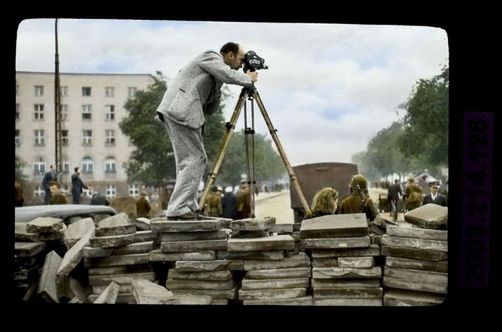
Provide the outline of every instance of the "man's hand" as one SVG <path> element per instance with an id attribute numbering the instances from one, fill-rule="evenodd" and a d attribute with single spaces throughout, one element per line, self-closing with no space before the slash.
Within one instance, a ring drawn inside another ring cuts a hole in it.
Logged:
<path id="1" fill-rule="evenodd" d="M 254 82 L 258 81 L 257 80 L 257 76 L 258 72 L 257 71 L 251 72 L 253 71 L 248 70 L 245 74 L 249 76 L 252 80 Z"/>

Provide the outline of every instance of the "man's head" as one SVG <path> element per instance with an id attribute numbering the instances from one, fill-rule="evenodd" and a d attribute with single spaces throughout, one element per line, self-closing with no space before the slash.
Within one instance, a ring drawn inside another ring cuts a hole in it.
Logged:
<path id="1" fill-rule="evenodd" d="M 77 173 L 79 172 L 79 167 L 77 166 L 75 167 L 74 168 L 74 172 Z"/>
<path id="2" fill-rule="evenodd" d="M 54 181 L 51 181 L 49 185 L 49 187 L 50 191 L 53 196 L 60 193 L 59 185 L 58 182 Z"/>
<path id="3" fill-rule="evenodd" d="M 362 174 L 358 174 L 353 176 L 349 185 L 349 186 L 352 191 L 363 191 L 368 189 L 367 185 L 367 181 L 364 176 L 360 175 Z"/>
<path id="4" fill-rule="evenodd" d="M 434 183 L 435 184 L 432 184 L 430 188 L 431 192 L 431 193 L 436 194 L 438 192 L 438 188 L 439 188 L 438 184 Z"/>
<path id="5" fill-rule="evenodd" d="M 243 48 L 239 44 L 232 42 L 228 42 L 220 48 L 220 53 L 222 54 L 225 64 L 236 70 L 240 69 L 244 63 L 245 55 Z"/>

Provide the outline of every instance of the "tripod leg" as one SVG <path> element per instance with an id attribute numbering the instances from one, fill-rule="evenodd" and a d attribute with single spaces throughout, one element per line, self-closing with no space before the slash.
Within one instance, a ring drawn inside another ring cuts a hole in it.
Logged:
<path id="1" fill-rule="evenodd" d="M 249 89 L 243 88 L 241 92 L 240 96 L 230 120 L 226 125 L 226 130 L 220 142 L 216 158 L 213 166 L 210 172 L 207 180 L 202 194 L 199 200 L 199 209 L 203 209 L 206 198 L 209 192 L 215 181 L 215 179 L 220 168 L 225 154 L 228 148 L 230 139 L 232 137 L 235 126 L 238 119 L 244 103 L 249 92 Z"/>
<path id="2" fill-rule="evenodd" d="M 275 130 L 262 102 L 257 90 L 252 90 L 251 94 L 255 99 L 259 107 L 265 121 L 275 143 L 292 182 L 297 193 L 304 208 L 306 213 L 310 212 L 310 208 L 306 200 L 294 171 L 289 162 Z"/>

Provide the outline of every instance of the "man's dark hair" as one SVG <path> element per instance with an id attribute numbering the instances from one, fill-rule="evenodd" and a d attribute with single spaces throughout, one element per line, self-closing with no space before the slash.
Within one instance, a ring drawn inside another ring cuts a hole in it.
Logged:
<path id="1" fill-rule="evenodd" d="M 79 168 L 80 167 L 75 167 L 74 170 L 76 172 L 78 172 Z"/>
<path id="2" fill-rule="evenodd" d="M 236 43 L 232 42 L 229 42 L 222 46 L 221 50 L 220 48 L 220 53 L 225 54 L 229 52 L 231 52 L 235 54 L 233 55 L 237 55 L 239 50 L 240 45 Z"/>

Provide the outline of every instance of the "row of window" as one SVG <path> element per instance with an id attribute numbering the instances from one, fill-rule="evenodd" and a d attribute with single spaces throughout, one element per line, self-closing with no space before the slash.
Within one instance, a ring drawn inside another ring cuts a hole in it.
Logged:
<path id="1" fill-rule="evenodd" d="M 44 120 L 45 108 L 45 104 L 34 104 L 33 113 L 33 120 Z M 82 111 L 81 115 L 83 120 L 92 120 L 92 104 L 83 104 L 82 107 Z M 115 120 L 115 105 L 105 105 L 105 120 L 111 121 Z M 68 120 L 69 108 L 67 104 L 61 104 L 61 118 L 63 121 Z M 20 104 L 16 104 L 16 120 L 20 120 Z"/>
<path id="2" fill-rule="evenodd" d="M 34 96 L 39 97 L 44 96 L 45 88 L 43 85 L 34 85 Z M 92 87 L 86 86 L 81 87 L 81 95 L 85 97 L 92 96 Z M 105 97 L 115 97 L 115 87 L 105 87 Z M 128 87 L 128 97 L 131 98 L 135 96 L 137 91 L 137 87 Z M 68 86 L 60 86 L 60 96 L 64 97 L 68 96 Z M 19 85 L 16 85 L 16 95 L 19 95 Z M 53 89 L 51 92 L 52 93 Z"/>
<path id="3" fill-rule="evenodd" d="M 83 157 L 82 164 L 80 170 L 83 174 L 92 174 L 94 171 L 94 161 L 89 157 Z M 106 174 L 116 174 L 117 170 L 117 164 L 116 160 L 112 157 L 108 157 L 105 161 L 104 168 Z M 34 175 L 44 175 L 47 170 L 46 165 L 43 158 L 39 158 L 38 160 L 34 162 L 33 167 Z M 70 174 L 70 166 L 68 162 L 63 162 L 63 174 Z M 128 165 L 122 165 L 125 167 Z"/>
<path id="4" fill-rule="evenodd" d="M 117 189 L 115 184 L 106 184 L 105 196 L 108 198 L 113 198 L 117 196 Z M 129 184 L 129 195 L 135 198 L 139 197 L 139 185 L 135 184 Z M 34 190 L 34 196 L 44 196 L 45 192 L 42 186 L 36 186 Z M 66 185 L 62 185 L 61 190 L 65 195 L 70 195 L 69 187 L 68 189 Z M 91 198 L 93 193 L 89 189 L 84 189 L 83 194 Z"/>
<path id="5" fill-rule="evenodd" d="M 45 130 L 39 129 L 34 131 L 34 144 L 37 146 L 41 146 L 45 145 Z M 108 146 L 115 145 L 116 140 L 115 135 L 115 130 L 109 129 L 105 129 L 105 145 Z M 82 130 L 82 145 L 92 145 L 93 131 L 91 130 Z M 61 130 L 61 141 L 62 145 L 69 145 L 69 130 Z M 20 135 L 20 130 L 16 128 L 15 133 L 15 143 L 18 148 L 21 144 Z"/>

